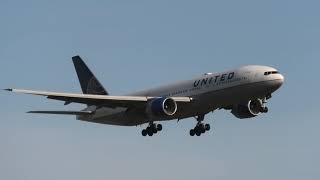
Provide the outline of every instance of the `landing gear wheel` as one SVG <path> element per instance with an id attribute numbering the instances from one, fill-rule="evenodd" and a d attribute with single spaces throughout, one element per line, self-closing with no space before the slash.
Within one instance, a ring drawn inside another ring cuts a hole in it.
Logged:
<path id="1" fill-rule="evenodd" d="M 194 136 L 195 135 L 195 131 L 196 130 L 192 129 L 190 131 L 190 136 Z"/>
<path id="2" fill-rule="evenodd" d="M 204 124 L 199 124 L 198 129 L 199 127 L 199 131 L 202 133 L 205 133 L 206 129 L 205 131 L 205 127 Z"/>
<path id="3" fill-rule="evenodd" d="M 201 134 L 202 133 L 198 130 L 195 131 L 197 132 L 195 132 L 197 136 L 200 136 Z"/>
<path id="4" fill-rule="evenodd" d="M 153 134 L 156 134 L 158 132 L 157 128 L 153 127 L 152 126 L 152 130 Z"/>
<path id="5" fill-rule="evenodd" d="M 153 136 L 154 132 L 153 134 L 153 131 L 151 127 L 147 127 L 146 130 L 146 131 L 149 136 Z"/>
<path id="6" fill-rule="evenodd" d="M 267 113 L 268 111 L 268 107 L 261 107 L 261 108 L 260 112 L 263 113 Z"/>
<path id="7" fill-rule="evenodd" d="M 158 131 L 162 131 L 162 125 L 161 124 L 157 124 L 156 130 L 157 129 Z"/>
<path id="8" fill-rule="evenodd" d="M 154 133 L 153 133 L 151 129 L 150 130 L 149 129 L 147 133 L 149 136 L 153 136 Z"/>
<path id="9" fill-rule="evenodd" d="M 208 131 L 211 129 L 210 124 L 205 124 L 205 130 Z"/>
<path id="10" fill-rule="evenodd" d="M 142 132 L 142 136 L 146 136 L 148 134 L 147 131 L 148 130 L 143 129 Z"/>

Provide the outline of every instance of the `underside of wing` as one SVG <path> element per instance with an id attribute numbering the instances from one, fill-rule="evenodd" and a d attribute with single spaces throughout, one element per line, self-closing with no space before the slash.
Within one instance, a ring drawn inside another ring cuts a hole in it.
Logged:
<path id="1" fill-rule="evenodd" d="M 43 114 L 50 114 L 65 115 L 90 115 L 94 113 L 93 111 L 30 111 L 27 113 Z"/>
<path id="2" fill-rule="evenodd" d="M 114 108 L 115 107 L 140 107 L 145 105 L 148 100 L 153 99 L 158 97 L 131 96 L 116 96 L 94 95 L 87 94 L 65 93 L 52 92 L 38 91 L 19 89 L 7 89 L 5 90 L 20 93 L 29 94 L 33 95 L 44 96 L 50 99 L 58 100 L 67 102 L 66 103 L 66 104 L 71 103 L 79 103 L 88 105 L 92 105 L 108 107 Z M 184 102 L 186 103 L 191 101 L 192 99 L 189 97 L 170 97 L 177 102 Z"/>

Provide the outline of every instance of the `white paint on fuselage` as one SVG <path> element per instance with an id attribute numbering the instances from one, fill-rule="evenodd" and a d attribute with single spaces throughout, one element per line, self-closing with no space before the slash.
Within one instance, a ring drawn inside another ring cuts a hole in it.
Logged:
<path id="1" fill-rule="evenodd" d="M 272 67 L 251 65 L 252 66 L 245 66 L 220 73 L 210 73 L 191 80 L 183 81 L 160 87 L 129 94 L 129 95 L 163 97 L 172 97 L 176 96 L 191 97 L 194 99 L 191 103 L 183 104 L 178 104 L 178 112 L 173 116 L 165 118 L 160 118 L 152 119 L 152 121 L 159 121 L 177 119 L 181 119 L 189 117 L 193 117 L 201 114 L 205 114 L 218 108 L 239 103 L 243 101 L 250 100 L 256 98 L 262 98 L 276 91 L 282 84 L 285 78 L 280 74 L 276 74 L 264 75 L 265 72 L 278 71 Z M 147 117 L 143 109 L 139 111 L 131 111 L 124 108 L 99 108 L 94 115 L 86 116 L 79 116 L 78 119 L 92 122 L 96 122 L 114 125 L 120 125 L 127 126 L 143 124 L 150 121 L 150 117 Z M 234 73 L 232 78 L 228 78 L 231 73 Z M 88 107 L 91 109 L 95 107 Z"/>

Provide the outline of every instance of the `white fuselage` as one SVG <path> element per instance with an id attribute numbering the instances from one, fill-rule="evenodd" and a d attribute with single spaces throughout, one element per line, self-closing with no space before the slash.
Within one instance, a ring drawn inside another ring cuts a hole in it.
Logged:
<path id="1" fill-rule="evenodd" d="M 239 103 L 257 98 L 263 98 L 267 95 L 272 93 L 278 89 L 282 84 L 285 78 L 273 68 L 265 66 L 245 66 L 220 73 L 209 73 L 194 79 L 180 82 L 156 88 L 138 92 L 129 95 L 136 95 L 150 97 L 170 97 L 181 96 L 193 98 L 192 102 L 185 105 L 179 105 L 176 113 L 172 116 L 164 118 L 155 118 L 151 119 L 146 114 L 144 109 L 138 110 L 136 109 L 132 110 L 129 108 L 98 108 L 94 106 L 90 106 L 85 110 L 96 110 L 96 114 L 76 117 L 81 120 L 115 125 L 130 126 L 142 124 L 151 121 L 160 121 L 176 119 L 182 119 L 208 113 L 218 108 L 222 108 L 234 105 Z M 273 73 L 267 73 L 265 72 L 275 72 Z"/>

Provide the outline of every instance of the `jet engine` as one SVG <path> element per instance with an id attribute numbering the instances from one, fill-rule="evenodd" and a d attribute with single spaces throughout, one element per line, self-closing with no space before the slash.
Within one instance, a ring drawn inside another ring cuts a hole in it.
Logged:
<path id="1" fill-rule="evenodd" d="M 254 99 L 256 100 L 251 100 L 247 102 L 238 104 L 233 106 L 231 113 L 238 118 L 243 119 L 247 118 L 251 118 L 257 116 L 262 113 L 266 113 L 268 111 L 267 107 L 264 106 L 263 102 L 259 99 Z"/>
<path id="2" fill-rule="evenodd" d="M 177 103 L 171 98 L 157 98 L 150 100 L 147 104 L 146 111 L 147 115 L 151 117 L 162 117 L 171 116 L 175 114 L 177 110 Z"/>

